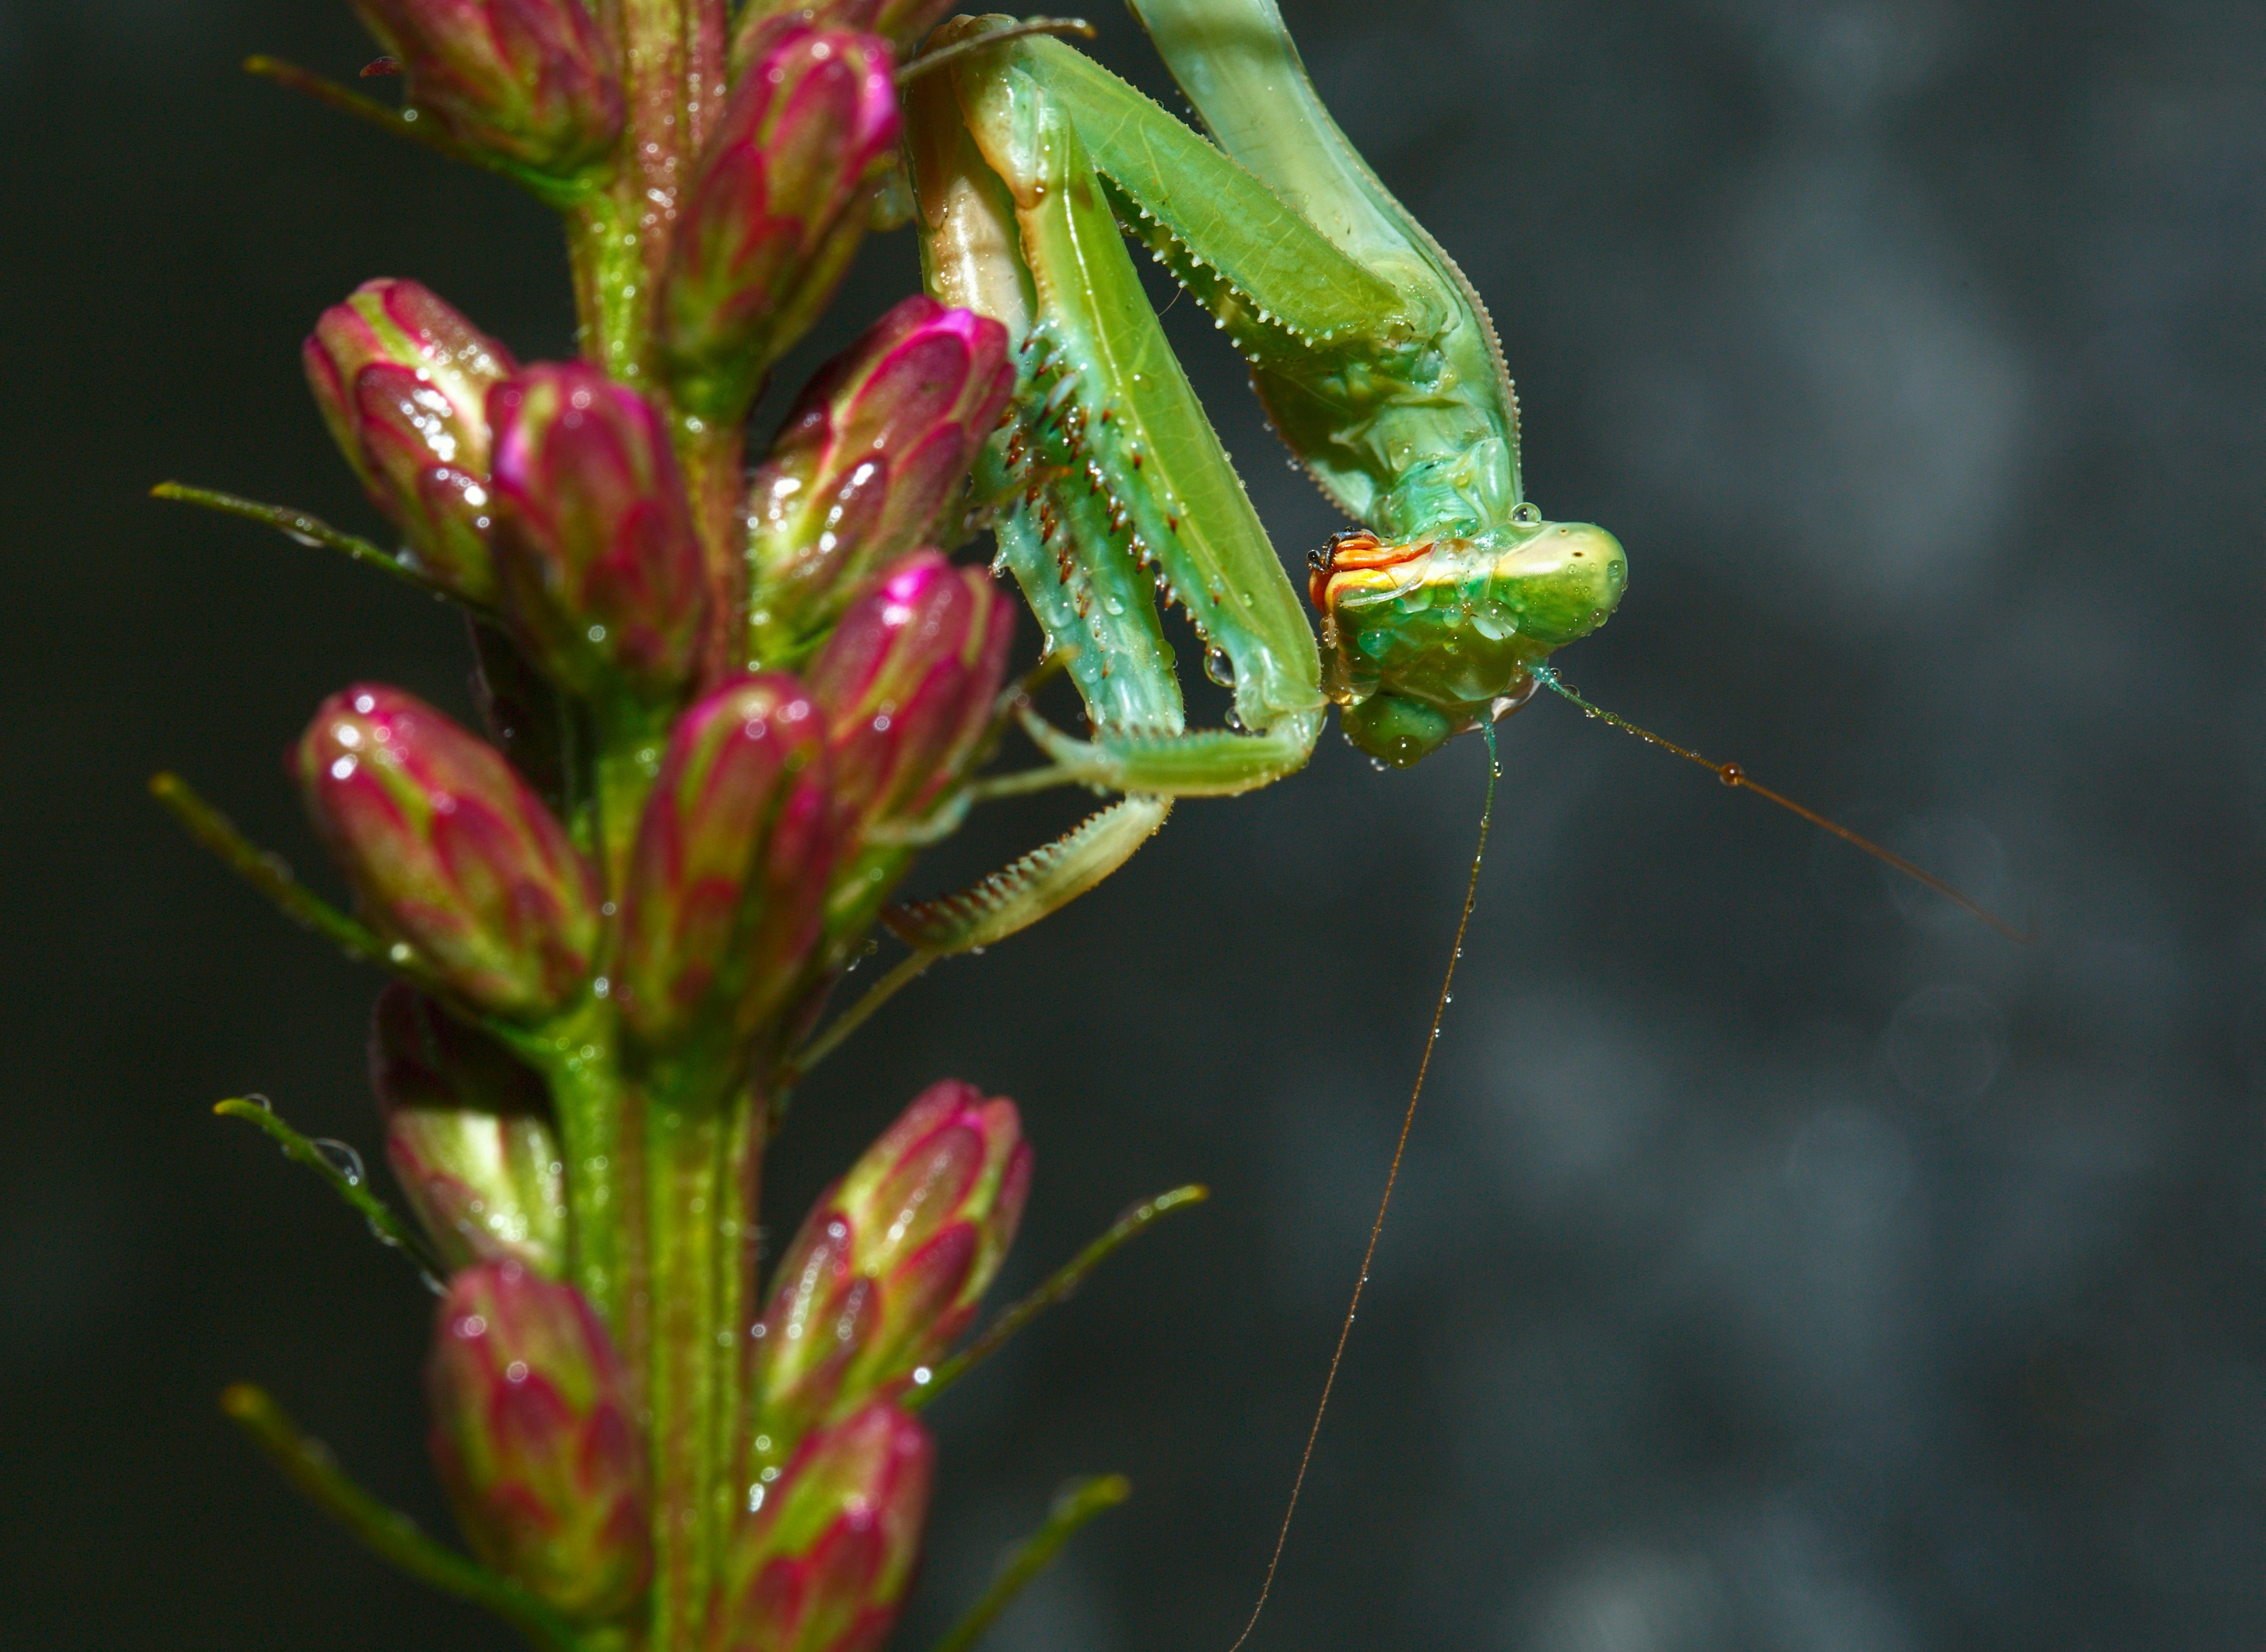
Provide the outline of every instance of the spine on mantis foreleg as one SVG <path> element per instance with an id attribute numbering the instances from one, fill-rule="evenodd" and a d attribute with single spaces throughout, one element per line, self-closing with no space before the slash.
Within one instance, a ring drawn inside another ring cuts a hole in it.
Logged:
<path id="1" fill-rule="evenodd" d="M 934 900 L 904 905 L 886 915 L 884 922 L 899 939 L 919 951 L 947 956 L 997 944 L 1093 888 L 1121 866 L 1160 827 L 1173 807 L 1169 798 L 1129 797 L 1092 816 L 1053 843 L 1034 851 L 965 891 Z"/>
<path id="2" fill-rule="evenodd" d="M 1016 578 L 1045 634 L 1048 651 L 1063 653 L 1095 728 L 1148 738 L 1174 737 L 1185 729 L 1184 705 L 1146 574 L 1149 559 L 1137 545 L 1129 514 L 1108 487 L 1103 469 L 1089 456 L 1085 431 L 1091 421 L 1075 392 L 1074 369 L 1041 331 L 1033 331 L 1019 348 L 1017 405 L 1026 411 L 999 441 L 999 461 L 1014 502 L 996 525 L 1001 559 Z M 1105 406 L 1100 422 L 1107 426 L 1112 411 Z"/>

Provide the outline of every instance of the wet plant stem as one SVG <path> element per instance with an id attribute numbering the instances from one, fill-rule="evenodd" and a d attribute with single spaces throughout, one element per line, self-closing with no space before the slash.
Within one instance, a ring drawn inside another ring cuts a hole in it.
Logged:
<path id="1" fill-rule="evenodd" d="M 568 216 L 568 251 L 577 314 L 577 339 L 582 357 L 623 383 L 641 384 L 649 329 L 647 273 L 633 208 L 615 194 L 595 194 Z"/>
<path id="2" fill-rule="evenodd" d="M 628 860 L 667 739 L 670 712 L 625 700 L 594 705 L 591 718 L 595 749 L 591 757 L 592 800 L 595 809 L 595 830 L 591 834 L 609 902 L 617 900 L 624 886 Z"/>
<path id="3" fill-rule="evenodd" d="M 748 667 L 749 641 L 738 618 L 745 612 L 748 579 L 743 427 L 738 420 L 715 423 L 680 413 L 672 421 L 675 449 L 683 469 L 707 577 L 713 626 L 705 653 L 705 679 L 714 683 Z"/>
<path id="4" fill-rule="evenodd" d="M 635 1217 L 642 1201 L 643 1135 L 635 1099 L 625 1085 L 619 1058 L 618 1018 L 610 1001 L 592 999 L 554 1029 L 542 1064 L 551 1089 L 568 1173 L 569 1276 L 627 1349 L 632 1343 L 645 1269 L 638 1242 L 643 1229 Z"/>
<path id="5" fill-rule="evenodd" d="M 653 1456 L 655 1555 L 652 1652 L 696 1647 L 705 1623 L 734 1490 L 732 1426 L 743 1338 L 737 1330 L 751 1293 L 760 1126 L 753 1099 L 742 1086 L 720 1098 L 705 1083 L 659 1078 L 653 1085 L 647 1118 L 647 1219 L 651 1262 L 647 1399 Z"/>

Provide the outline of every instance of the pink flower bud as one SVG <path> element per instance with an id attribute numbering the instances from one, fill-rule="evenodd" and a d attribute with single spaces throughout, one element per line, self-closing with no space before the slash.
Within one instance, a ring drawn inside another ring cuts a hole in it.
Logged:
<path id="1" fill-rule="evenodd" d="M 650 1046 L 671 1045 L 704 1032 L 742 1042 L 778 1011 L 801 980 L 819 933 L 827 879 L 839 837 L 826 784 L 823 716 L 793 678 L 777 675 L 739 678 L 708 696 L 678 720 L 641 821 L 625 880 L 617 989 L 626 1025 Z"/>
<path id="2" fill-rule="evenodd" d="M 505 610 L 530 654 L 564 686 L 588 696 L 618 683 L 644 698 L 666 698 L 680 691 L 694 672 L 710 603 L 701 555 L 678 467 L 662 420 L 642 397 L 586 366 L 544 364 L 495 386 L 487 401 L 494 440 L 495 519 L 491 540 Z"/>
<path id="3" fill-rule="evenodd" d="M 345 303 L 326 310 L 302 349 L 306 374 L 326 424 L 379 509 L 405 534 L 414 563 L 438 581 L 472 602 L 489 603 L 495 590 L 485 536 L 489 523 L 489 447 L 485 401 L 489 387 L 519 369 L 510 354 L 419 282 L 381 279 L 365 283 Z"/>
<path id="4" fill-rule="evenodd" d="M 566 1225 L 561 1156 L 544 1082 L 493 1038 L 456 1020 L 433 1001 L 397 983 L 381 995 L 373 1016 L 369 1050 L 373 1085 L 385 1119 L 387 1159 L 413 1210 L 446 1263 L 454 1269 L 479 1261 L 515 1261 L 543 1275 L 557 1276 L 562 1264 Z"/>
<path id="5" fill-rule="evenodd" d="M 426 1373 L 435 1460 L 467 1540 L 479 1558 L 573 1619 L 599 1621 L 625 1614 L 644 1591 L 651 1569 L 646 1448 L 635 1428 L 627 1376 L 606 1330 L 579 1292 L 510 1261 L 480 1264 L 456 1275 L 437 1312 L 435 1341 Z"/>
<path id="6" fill-rule="evenodd" d="M 887 1638 L 913 1575 L 932 1482 L 934 1446 L 923 1425 L 887 1402 L 878 1402 L 810 1438 L 783 1471 L 774 1467 L 749 1486 L 745 1516 L 725 1555 L 720 1605 L 707 1652 L 876 1652 Z"/>
<path id="7" fill-rule="evenodd" d="M 590 171 L 613 151 L 625 120 L 622 94 L 612 49 L 581 0 L 355 0 L 365 24 L 407 76 L 407 101 L 433 118 L 457 141 L 546 179 L 574 180 Z"/>
<path id="8" fill-rule="evenodd" d="M 721 421 L 740 417 L 768 369 L 822 311 L 862 238 L 873 192 L 895 158 L 900 124 L 893 83 L 894 58 L 886 42 L 869 35 L 797 27 L 785 30 L 740 76 L 718 128 L 698 162 L 677 223 L 658 309 L 660 335 L 682 405 Z"/>
<path id="9" fill-rule="evenodd" d="M 1015 382 L 1005 329 L 995 320 L 915 296 L 899 303 L 847 351 L 823 367 L 807 387 L 754 480 L 750 497 L 753 630 L 759 658 L 782 654 L 831 623 L 879 568 L 921 545 L 954 545 L 964 537 L 960 519 L 970 464 L 1002 416 Z"/>
<path id="10" fill-rule="evenodd" d="M 580 992 L 597 939 L 597 897 L 591 874 L 560 827 L 498 752 L 420 700 L 392 688 L 359 684 L 325 701 L 296 749 L 296 771 L 311 815 L 350 881 L 372 927 L 410 949 L 471 1006 L 512 1019 L 539 1021 Z"/>
<path id="11" fill-rule="evenodd" d="M 778 1267 L 772 1296 L 753 1333 L 757 1458 L 777 1460 L 808 1429 L 844 1415 L 874 1395 L 893 1393 L 948 1349 L 966 1327 L 1012 1241 L 1027 1194 L 1033 1161 L 1012 1103 L 947 1079 L 926 1090 L 815 1205 Z"/>
<path id="12" fill-rule="evenodd" d="M 1016 614 L 983 571 L 955 567 L 935 551 L 921 551 L 895 564 L 848 611 L 806 675 L 812 695 L 827 710 L 832 784 L 850 830 L 862 834 L 875 825 L 918 822 L 956 782 L 986 732 L 1005 671 Z"/>

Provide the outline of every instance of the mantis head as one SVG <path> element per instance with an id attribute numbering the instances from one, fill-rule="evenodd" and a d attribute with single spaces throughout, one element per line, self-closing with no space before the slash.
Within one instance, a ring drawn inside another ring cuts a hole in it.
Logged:
<path id="1" fill-rule="evenodd" d="M 1364 529 L 1340 536 L 1311 559 L 1310 594 L 1321 619 L 1324 690 L 1340 706 L 1343 730 L 1357 748 L 1393 766 L 1410 766 L 1452 737 L 1518 707 L 1534 691 L 1531 669 L 1557 648 L 1589 634 L 1611 616 L 1626 584 L 1626 554 L 1613 537 L 1594 525 L 1547 523 L 1532 505 L 1521 504 L 1507 522 L 1468 536 L 1391 546 Z"/>

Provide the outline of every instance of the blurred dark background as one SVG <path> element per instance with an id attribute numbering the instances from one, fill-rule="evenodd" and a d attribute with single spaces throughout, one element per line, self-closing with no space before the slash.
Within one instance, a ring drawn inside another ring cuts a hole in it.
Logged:
<path id="1" fill-rule="evenodd" d="M 1504 725 L 1502 815 L 1434 1084 L 1260 1648 L 1474 1648 L 1517 1652 L 2072 1652 L 2266 1645 L 2266 1350 L 2262 1350 L 2262 440 L 2266 440 L 2266 7 L 2223 0 L 1940 4 L 1925 0 L 1285 0 L 1327 101 L 1494 304 L 1526 409 L 1529 486 L 1549 512 L 1610 524 L 1631 549 L 1634 588 L 1611 626 L 1562 662 L 1591 695 L 1876 834 L 2042 932 L 2018 947 L 1808 829 L 1551 703 Z M 567 350 L 570 315 L 553 228 L 539 208 L 237 73 L 253 49 L 348 76 L 372 54 L 341 0 L 0 0 L 4 519 L 6 1144 L 0 1151 L 0 1643 L 33 1648 L 502 1648 L 506 1631 L 385 1571 L 293 1498 L 218 1415 L 224 1382 L 265 1383 L 382 1495 L 438 1524 L 415 1385 L 430 1299 L 305 1177 L 208 1105 L 255 1088 L 309 1129 L 375 1144 L 361 1044 L 374 982 L 281 923 L 181 839 L 142 791 L 171 765 L 322 879 L 278 759 L 321 694 L 364 676 L 464 704 L 461 639 L 443 611 L 321 553 L 143 495 L 177 476 L 375 525 L 304 398 L 295 349 L 313 316 L 369 274 L 418 275 L 531 358 Z M 1332 734 L 1306 774 L 1246 800 L 1192 803 L 1120 878 L 1042 931 L 937 973 L 812 1083 L 778 1148 L 778 1226 L 926 1080 L 954 1072 L 1021 1100 L 1042 1170 L 1006 1290 L 1022 1289 L 1137 1197 L 1190 1178 L 1215 1187 L 936 1409 L 945 1460 L 928 1572 L 899 1644 L 927 1645 L 1069 1474 L 1121 1468 L 1138 1487 L 997 1629 L 993 1652 L 1225 1647 L 1251 1604 L 1387 1162 L 1474 840 L 1484 751 L 1467 741 L 1411 775 L 1377 775 Z M 1234 364 L 1186 304 L 1169 318 L 1287 559 L 1340 525 L 1261 428 Z M 917 274 L 903 234 L 879 240 L 764 410 Z M 1063 803 L 987 816 L 919 875 L 939 888 L 1053 828 Z M 1104 58 L 1160 86 L 1137 30 L 1096 0 Z"/>

